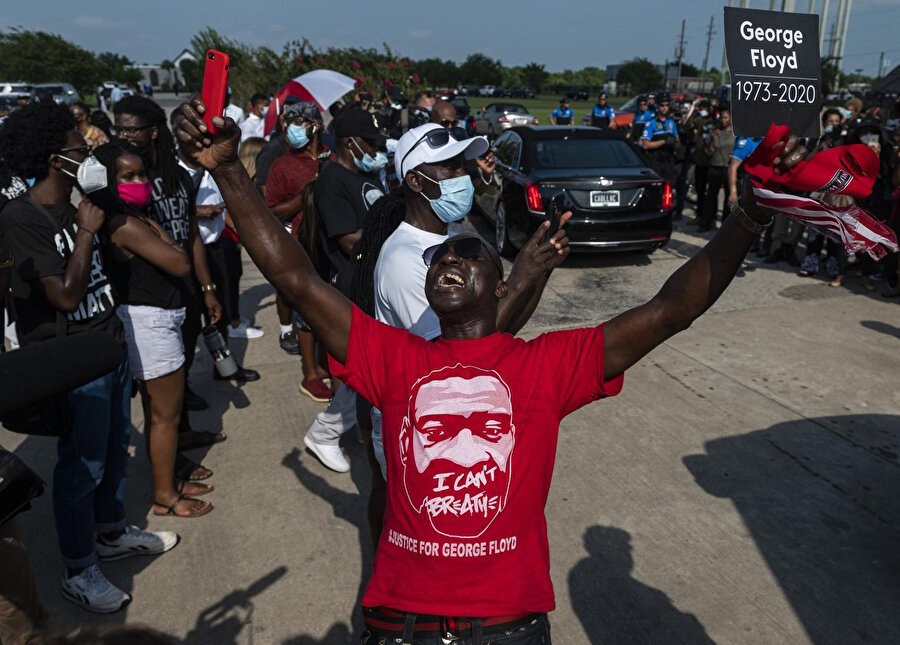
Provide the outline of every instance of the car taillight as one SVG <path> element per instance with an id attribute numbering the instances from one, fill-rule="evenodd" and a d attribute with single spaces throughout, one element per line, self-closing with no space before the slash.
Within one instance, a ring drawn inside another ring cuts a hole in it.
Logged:
<path id="1" fill-rule="evenodd" d="M 536 117 L 534 117 L 532 121 L 532 125 L 536 125 L 535 126 L 539 124 L 538 118 Z"/>
<path id="2" fill-rule="evenodd" d="M 498 122 L 501 123 L 508 123 L 509 121 L 506 115 L 502 115 L 498 118 Z"/>
<path id="3" fill-rule="evenodd" d="M 537 184 L 530 182 L 526 182 L 525 186 L 526 188 L 526 196 L 528 209 L 535 212 L 543 212 L 543 207 L 540 192 Z"/>
<path id="4" fill-rule="evenodd" d="M 668 210 L 672 208 L 674 203 L 674 195 L 672 187 L 670 184 L 666 183 L 663 188 L 662 197 L 662 201 L 661 210 Z"/>

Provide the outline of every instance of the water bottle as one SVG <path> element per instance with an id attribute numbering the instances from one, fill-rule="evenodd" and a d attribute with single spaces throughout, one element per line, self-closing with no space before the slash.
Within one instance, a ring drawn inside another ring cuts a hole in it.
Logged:
<path id="1" fill-rule="evenodd" d="M 220 376 L 224 378 L 229 378 L 237 372 L 238 368 L 236 363 L 222 336 L 214 326 L 210 325 L 201 330 L 207 348 L 213 358 L 215 367 Z"/>

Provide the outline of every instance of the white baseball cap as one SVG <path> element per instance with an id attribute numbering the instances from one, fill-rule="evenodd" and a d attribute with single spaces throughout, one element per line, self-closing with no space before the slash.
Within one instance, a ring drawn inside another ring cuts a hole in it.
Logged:
<path id="1" fill-rule="evenodd" d="M 394 154 L 395 169 L 398 179 L 402 182 L 405 176 L 406 172 L 424 163 L 434 163 L 446 160 L 461 154 L 468 160 L 484 154 L 488 150 L 489 145 L 485 137 L 481 136 L 457 140 L 451 134 L 445 144 L 434 148 L 431 143 L 426 140 L 426 135 L 435 130 L 445 130 L 441 125 L 434 123 L 427 123 L 407 131 L 398 141 Z"/>

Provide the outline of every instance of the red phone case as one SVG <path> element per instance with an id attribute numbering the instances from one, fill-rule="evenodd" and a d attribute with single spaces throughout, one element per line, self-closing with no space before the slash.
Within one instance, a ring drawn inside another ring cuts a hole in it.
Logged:
<path id="1" fill-rule="evenodd" d="M 218 133 L 212 123 L 212 117 L 217 116 L 223 116 L 227 91 L 230 58 L 228 54 L 211 49 L 207 52 L 201 96 L 206 106 L 206 111 L 202 117 L 212 134 Z"/>

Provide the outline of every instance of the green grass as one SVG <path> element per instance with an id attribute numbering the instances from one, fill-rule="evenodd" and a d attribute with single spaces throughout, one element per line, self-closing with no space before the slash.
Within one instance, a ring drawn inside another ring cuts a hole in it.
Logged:
<path id="1" fill-rule="evenodd" d="M 540 95 L 533 99 L 521 99 L 482 97 L 466 97 L 474 113 L 488 104 L 500 101 L 521 104 L 533 115 L 537 117 L 541 125 L 549 125 L 549 114 L 558 107 L 561 95 Z M 596 96 L 587 101 L 573 101 L 569 104 L 574 113 L 576 124 L 580 125 L 585 114 L 589 114 L 596 102 Z M 610 97 L 609 104 L 616 108 L 625 103 L 631 97 Z"/>

